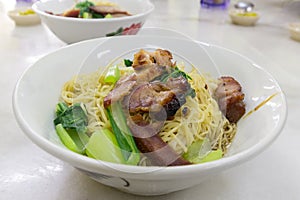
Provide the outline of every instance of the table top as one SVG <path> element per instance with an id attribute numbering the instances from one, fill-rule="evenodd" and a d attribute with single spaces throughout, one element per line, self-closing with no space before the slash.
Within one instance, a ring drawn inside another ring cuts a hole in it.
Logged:
<path id="1" fill-rule="evenodd" d="M 222 46 L 243 54 L 268 70 L 278 81 L 286 95 L 288 104 L 288 116 L 285 127 L 276 141 L 265 151 L 250 161 L 221 173 L 193 188 L 157 197 L 143 197 L 127 194 L 95 182 L 72 167 L 45 152 L 32 143 L 23 133 L 15 121 L 12 108 L 12 95 L 16 82 L 24 71 L 42 56 L 66 45 L 58 39 L 43 25 L 24 27 L 15 26 L 14 22 L 8 18 L 6 14 L 8 10 L 13 9 L 16 3 L 11 0 L 0 0 L 0 58 L 1 62 L 0 73 L 2 77 L 0 81 L 1 85 L 0 112 L 0 124 L 2 130 L 0 134 L 0 199 L 81 199 L 164 199 L 208 199 L 212 200 L 227 199 L 233 200 L 242 199 L 270 200 L 289 199 L 299 199 L 300 177 L 300 160 L 299 156 L 300 138 L 299 130 L 300 126 L 298 119 L 300 113 L 299 98 L 300 81 L 298 77 L 300 73 L 299 61 L 300 43 L 290 39 L 287 27 L 288 22 L 300 21 L 300 2 L 295 1 L 275 0 L 254 1 L 256 8 L 261 14 L 261 18 L 255 27 L 244 27 L 231 24 L 226 10 L 216 10 L 200 9 L 199 0 L 180 1 L 176 0 L 153 0 L 156 8 L 144 27 L 157 27 L 177 30 L 196 40 Z"/>

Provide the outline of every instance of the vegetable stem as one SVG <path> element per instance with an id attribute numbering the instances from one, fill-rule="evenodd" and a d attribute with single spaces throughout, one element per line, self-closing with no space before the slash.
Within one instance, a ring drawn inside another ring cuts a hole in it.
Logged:
<path id="1" fill-rule="evenodd" d="M 87 134 L 86 135 L 88 120 L 86 111 L 84 105 L 79 103 L 69 107 L 65 103 L 61 102 L 56 105 L 56 112 L 57 116 L 54 120 L 56 131 L 60 139 L 65 146 L 69 149 L 73 151 L 81 154 L 85 154 L 85 147 L 88 142 L 89 138 Z"/>
<path id="2" fill-rule="evenodd" d="M 56 131 L 60 139 L 65 146 L 72 151 L 78 153 L 82 154 L 83 152 L 76 144 L 73 140 L 69 134 L 62 125 L 63 124 L 59 124 L 55 126 Z"/>
<path id="3" fill-rule="evenodd" d="M 123 112 L 121 104 L 118 101 L 117 103 L 113 103 L 110 108 L 107 109 L 107 111 L 112 128 L 113 131 L 115 135 L 119 145 L 122 151 L 123 156 L 126 161 L 127 164 L 136 165 L 137 165 L 140 159 L 140 156 L 139 151 L 132 136 L 132 134 L 127 125 L 126 119 Z M 112 112 L 113 109 L 113 114 Z"/>
<path id="4" fill-rule="evenodd" d="M 198 140 L 192 143 L 189 147 L 187 152 L 183 154 L 183 158 L 193 163 L 203 163 L 213 161 L 222 158 L 223 154 L 222 150 L 219 149 L 215 150 L 210 150 L 212 149 L 208 148 L 207 147 L 208 144 L 210 148 L 210 144 L 208 140 L 206 139 L 202 140 Z"/>
<path id="5" fill-rule="evenodd" d="M 109 68 L 105 76 L 104 81 L 107 83 L 115 83 L 119 80 L 120 76 L 120 71 L 118 67 L 118 66 L 115 65 L 110 67 Z"/>
<path id="6" fill-rule="evenodd" d="M 120 147 L 119 146 L 115 136 L 112 132 L 107 129 L 100 129 L 93 133 L 86 147 L 86 152 L 88 156 L 99 160 L 116 163 L 125 164 L 124 158 L 123 158 Z"/>

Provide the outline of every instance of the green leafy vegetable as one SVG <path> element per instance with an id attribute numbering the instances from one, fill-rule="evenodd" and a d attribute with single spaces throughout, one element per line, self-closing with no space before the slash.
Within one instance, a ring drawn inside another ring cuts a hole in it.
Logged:
<path id="1" fill-rule="evenodd" d="M 74 129 L 78 132 L 86 132 L 88 123 L 88 120 L 86 110 L 83 104 L 81 103 L 77 103 L 72 106 L 68 107 L 65 103 L 59 103 L 56 107 L 56 112 L 57 116 L 54 122 L 55 125 L 60 124 L 66 129 Z"/>
<path id="2" fill-rule="evenodd" d="M 94 3 L 87 0 L 85 1 L 83 1 L 76 4 L 75 7 L 79 9 L 85 9 L 91 7 L 89 6 L 94 6 L 95 4 Z"/>
<path id="3" fill-rule="evenodd" d="M 59 102 L 56 106 L 56 114 L 59 115 L 64 112 L 68 109 L 68 107 L 65 103 Z"/>
<path id="4" fill-rule="evenodd" d="M 92 18 L 92 14 L 87 12 L 85 12 L 82 14 L 82 18 Z"/>
<path id="5" fill-rule="evenodd" d="M 69 135 L 75 143 L 82 153 L 83 154 L 85 153 L 85 149 L 86 145 L 87 144 L 89 140 L 89 136 L 85 133 L 80 133 L 75 130 L 71 129 L 67 130 L 67 131 Z"/>
<path id="6" fill-rule="evenodd" d="M 86 135 L 88 121 L 86 111 L 84 105 L 79 103 L 69 107 L 64 103 L 61 102 L 56 105 L 56 112 L 57 116 L 54 122 L 57 134 L 64 145 L 69 149 L 75 152 L 83 154 L 85 153 L 85 146 L 90 138 Z"/>
<path id="7" fill-rule="evenodd" d="M 166 82 L 170 77 L 175 78 L 179 77 L 180 76 L 184 77 L 187 81 L 188 79 L 192 80 L 192 78 L 187 74 L 183 71 L 182 71 L 177 67 L 175 67 L 172 71 L 171 73 L 167 74 L 163 74 L 162 78 L 161 76 L 160 78 L 162 82 Z"/>
<path id="8" fill-rule="evenodd" d="M 107 83 L 115 83 L 119 80 L 120 76 L 120 71 L 118 67 L 119 66 L 114 65 L 114 66 L 109 67 L 108 72 L 107 72 L 105 77 L 104 80 Z"/>
<path id="9" fill-rule="evenodd" d="M 115 36 L 120 35 L 122 35 L 123 29 L 121 26 L 117 31 L 106 34 L 107 37 Z"/>
<path id="10" fill-rule="evenodd" d="M 187 74 L 183 71 L 181 71 L 178 67 L 174 67 L 176 68 L 172 69 L 171 73 L 165 73 L 156 79 L 157 80 L 161 80 L 159 81 L 166 83 L 168 79 L 172 77 L 172 78 L 176 78 L 181 76 L 187 80 L 192 80 L 192 78 Z M 191 96 L 193 99 L 196 95 L 195 90 L 192 88 L 191 88 L 186 92 L 185 96 Z"/>
<path id="11" fill-rule="evenodd" d="M 114 17 L 110 14 L 107 14 L 107 16 L 106 14 L 104 18 L 112 18 Z"/>
<path id="12" fill-rule="evenodd" d="M 177 77 L 181 76 L 188 80 L 188 79 L 191 80 L 193 79 L 187 74 L 183 71 L 182 71 L 177 67 L 175 67 L 175 72 L 174 70 L 175 74 L 174 73 L 172 77 Z"/>
<path id="13" fill-rule="evenodd" d="M 131 67 L 133 63 L 132 61 L 128 59 L 124 59 L 124 63 L 126 67 Z"/>
<path id="14" fill-rule="evenodd" d="M 90 13 L 91 11 L 89 7 L 92 6 L 94 6 L 94 3 L 86 0 L 87 1 L 80 2 L 75 5 L 75 8 L 78 8 L 80 10 L 79 17 L 85 18 L 83 17 L 84 15 L 84 13 Z"/>
<path id="15" fill-rule="evenodd" d="M 91 11 L 92 18 L 104 18 L 104 16 L 99 13 L 96 13 Z"/>
<path id="16" fill-rule="evenodd" d="M 133 165 L 137 165 L 140 159 L 140 156 L 139 151 L 132 136 L 132 134 L 127 125 L 126 119 L 123 113 L 122 107 L 121 107 L 120 103 L 115 103 L 110 106 L 112 107 L 107 109 L 108 116 L 112 127 L 112 129 L 116 137 L 118 143 L 122 151 L 123 156 L 127 164 Z M 112 115 L 112 111 L 113 109 L 113 113 Z"/>
<path id="17" fill-rule="evenodd" d="M 115 136 L 112 132 L 107 129 L 101 129 L 93 133 L 86 146 L 86 152 L 88 156 L 97 159 L 109 162 L 126 164 L 125 163 L 125 162 Z"/>
<path id="18" fill-rule="evenodd" d="M 194 89 L 192 88 L 190 88 L 186 94 L 186 96 L 191 96 L 193 99 L 196 95 L 196 93 Z"/>
<path id="19" fill-rule="evenodd" d="M 72 151 L 77 152 L 75 153 L 80 153 L 80 154 L 84 152 L 77 146 L 77 145 L 73 140 L 67 131 L 66 131 L 62 125 L 63 124 L 59 124 L 55 126 L 55 127 L 57 134 L 59 137 L 61 141 L 66 147 Z"/>
<path id="20" fill-rule="evenodd" d="M 202 163 L 211 161 L 216 160 L 222 158 L 223 154 L 222 150 L 218 149 L 219 150 L 210 150 L 210 148 L 207 148 L 206 144 L 207 146 L 208 141 L 202 140 L 197 140 L 190 145 L 187 152 L 183 154 L 183 158 L 193 163 Z"/>
<path id="21" fill-rule="evenodd" d="M 223 157 L 223 153 L 222 150 L 218 149 L 219 150 L 214 150 L 207 154 L 201 161 L 201 163 L 209 162 L 212 161 L 220 159 Z"/>
<path id="22" fill-rule="evenodd" d="M 93 2 L 89 1 L 85 0 L 87 1 L 80 2 L 75 5 L 75 9 L 76 8 L 80 10 L 79 17 L 84 18 L 104 18 L 104 16 L 98 13 L 97 13 L 90 9 L 91 6 L 95 6 L 95 4 Z"/>

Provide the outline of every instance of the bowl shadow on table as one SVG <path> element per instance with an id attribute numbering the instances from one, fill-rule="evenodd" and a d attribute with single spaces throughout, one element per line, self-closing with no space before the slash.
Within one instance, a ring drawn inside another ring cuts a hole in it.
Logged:
<path id="1" fill-rule="evenodd" d="M 54 199 L 99 199 L 100 196 L 101 197 L 100 199 L 110 198 L 112 193 L 118 195 L 123 192 L 118 191 L 118 190 L 108 186 L 106 186 L 95 181 L 71 166 L 68 166 L 69 170 L 68 174 L 62 182 L 61 187 L 53 198 Z M 124 193 L 123 195 L 130 195 L 125 193 Z"/>
<path id="2" fill-rule="evenodd" d="M 92 179 L 83 173 L 75 169 L 70 166 L 72 170 L 63 182 L 62 187 L 57 194 L 56 198 L 61 199 L 107 199 L 122 200 L 126 199 L 131 200 L 141 200 L 147 199 L 151 200 L 153 199 L 157 200 L 180 199 L 198 199 L 200 196 L 204 198 L 208 198 L 212 200 L 216 199 L 217 200 L 221 194 L 228 190 L 230 186 L 229 180 L 223 172 L 217 175 L 214 175 L 203 182 L 197 185 L 190 188 L 179 191 L 173 192 L 167 194 L 151 196 L 145 196 L 132 194 L 124 192 L 115 188 L 104 185 Z M 219 192 L 214 192 L 217 190 Z"/>

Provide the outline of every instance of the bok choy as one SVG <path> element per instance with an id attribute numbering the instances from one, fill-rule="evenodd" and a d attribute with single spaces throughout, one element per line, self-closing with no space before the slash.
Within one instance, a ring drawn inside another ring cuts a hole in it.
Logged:
<path id="1" fill-rule="evenodd" d="M 208 139 L 203 139 L 205 140 L 198 140 L 192 143 L 189 147 L 186 153 L 183 154 L 183 158 L 184 158 L 192 163 L 203 163 L 220 159 L 220 157 L 221 159 L 223 154 L 222 150 L 218 149 L 219 150 L 211 150 L 211 148 L 210 143 Z"/>
<path id="2" fill-rule="evenodd" d="M 69 107 L 65 103 L 59 102 L 56 107 L 56 113 L 57 117 L 54 119 L 54 123 L 56 131 L 60 139 L 65 146 L 69 149 L 75 152 L 83 154 L 85 153 L 85 146 L 89 139 L 88 135 L 86 134 L 88 121 L 87 114 L 84 105 L 80 103 L 75 104 Z"/>
<path id="3" fill-rule="evenodd" d="M 114 163 L 125 164 L 125 161 L 122 154 L 118 144 L 115 136 L 112 132 L 107 129 L 102 129 L 95 131 L 90 138 L 90 139 L 86 146 L 86 153 L 88 156 L 96 159 Z"/>
<path id="4" fill-rule="evenodd" d="M 107 109 L 108 116 L 112 127 L 112 129 L 115 135 L 120 148 L 121 148 L 122 152 L 122 154 L 127 165 L 128 164 L 132 165 L 136 165 L 138 164 L 140 160 L 140 156 L 139 151 L 132 136 L 132 134 L 130 130 L 127 125 L 126 119 L 123 112 L 121 104 L 117 102 L 118 103 L 113 103 L 110 108 Z"/>

